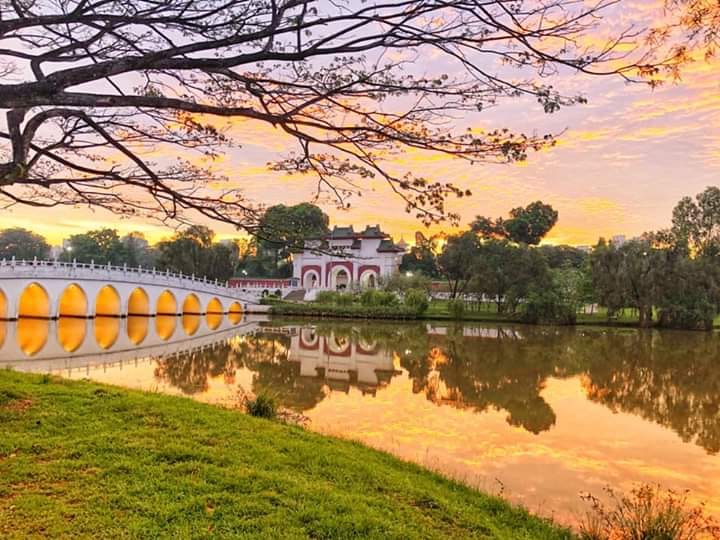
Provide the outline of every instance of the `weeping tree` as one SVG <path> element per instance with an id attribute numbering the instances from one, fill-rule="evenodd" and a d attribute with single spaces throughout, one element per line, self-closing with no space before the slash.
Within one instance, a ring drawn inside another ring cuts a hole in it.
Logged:
<path id="1" fill-rule="evenodd" d="M 85 205 L 128 216 L 148 216 L 177 225 L 208 217 L 257 235 L 262 208 L 243 194 L 243 188 L 190 156 L 214 157 L 244 142 L 218 126 L 218 116 L 245 126 L 248 139 L 257 138 L 256 127 L 264 123 L 295 142 L 269 168 L 313 177 L 313 196 L 330 196 L 344 207 L 373 180 L 384 182 L 403 200 L 407 210 L 426 223 L 458 219 L 446 206 L 446 199 L 470 194 L 454 184 L 399 170 L 392 159 L 405 150 L 436 152 L 475 162 L 502 162 L 525 159 L 528 151 L 553 144 L 553 136 L 516 134 L 503 129 L 453 131 L 451 119 L 479 112 L 506 99 L 529 97 L 548 112 L 585 100 L 583 96 L 562 94 L 550 84 L 552 76 L 569 71 L 647 81 L 669 64 L 647 49 L 628 47 L 639 36 L 636 29 L 619 30 L 605 43 L 584 39 L 618 1 L 577 2 L 573 0 L 410 0 L 318 2 L 305 0 L 0 0 L 0 105 L 5 111 L 5 125 L 0 127 L 0 202 L 45 207 Z"/>

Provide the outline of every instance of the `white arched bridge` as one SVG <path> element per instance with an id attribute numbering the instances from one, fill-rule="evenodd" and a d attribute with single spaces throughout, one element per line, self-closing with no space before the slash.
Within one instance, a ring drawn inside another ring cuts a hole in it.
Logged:
<path id="1" fill-rule="evenodd" d="M 257 296 L 220 283 L 185 275 L 143 268 L 51 261 L 16 261 L 0 260 L 0 319 L 9 320 L 32 319 L 150 317 L 192 315 L 207 318 L 207 324 L 212 328 L 215 318 L 224 316 L 239 317 L 252 306 L 254 311 L 263 310 L 257 303 Z"/>

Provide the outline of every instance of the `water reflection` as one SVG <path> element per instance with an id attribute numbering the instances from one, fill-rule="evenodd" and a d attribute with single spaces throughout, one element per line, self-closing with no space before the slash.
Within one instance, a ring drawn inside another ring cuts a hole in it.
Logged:
<path id="1" fill-rule="evenodd" d="M 109 349 L 117 340 L 120 333 L 120 323 L 121 319 L 116 317 L 98 316 L 94 321 L 94 333 L 97 344 L 103 349 Z"/>
<path id="2" fill-rule="evenodd" d="M 200 325 L 200 315 L 191 313 L 184 313 L 182 316 L 182 322 L 183 328 L 186 334 L 190 336 L 194 335 L 197 331 Z"/>
<path id="3" fill-rule="evenodd" d="M 127 317 L 127 333 L 129 340 L 135 345 L 141 345 L 147 336 L 149 328 L 149 317 L 145 316 L 137 316 L 131 315 Z"/>
<path id="4" fill-rule="evenodd" d="M 58 340 L 64 351 L 69 352 L 74 352 L 81 346 L 85 339 L 86 334 L 87 320 L 82 318 L 70 317 L 61 317 L 57 322 L 57 330 Z"/>
<path id="5" fill-rule="evenodd" d="M 49 331 L 49 320 L 45 319 L 23 318 L 17 321 L 17 342 L 20 349 L 28 356 L 32 356 L 38 353 L 44 346 L 48 339 Z"/>
<path id="6" fill-rule="evenodd" d="M 113 366 L 98 355 L 88 355 L 85 369 L 62 368 L 65 375 L 189 395 L 207 401 L 220 402 L 235 399 L 239 389 L 257 392 L 266 389 L 276 394 L 281 405 L 309 415 L 313 429 L 345 435 L 464 477 L 480 476 L 502 479 L 514 498 L 536 510 L 546 502 L 561 520 L 572 521 L 571 509 L 580 505 L 577 493 L 582 490 L 598 491 L 605 484 L 626 488 L 631 481 L 658 482 L 673 488 L 690 488 L 720 516 L 720 343 L 717 334 L 620 329 L 404 324 L 321 323 L 296 325 L 250 322 L 236 328 L 229 317 L 221 318 L 222 330 L 215 332 L 208 317 L 182 317 L 182 331 L 176 330 L 176 317 L 157 318 L 153 333 L 146 318 L 128 318 L 127 334 L 131 343 L 144 340 L 143 348 L 128 347 Z M 39 350 L 48 338 L 47 322 L 30 319 L 17 323 L 18 342 L 26 352 Z M 63 348 L 82 330 L 61 329 L 59 321 L 58 336 L 64 333 Z M 35 359 L 14 367 L 37 365 Z"/>
<path id="7" fill-rule="evenodd" d="M 176 331 L 178 317 L 173 315 L 163 315 L 155 317 L 133 315 L 126 318 L 111 316 L 98 316 L 94 319 L 70 316 L 61 316 L 54 321 L 48 318 L 22 317 L 15 321 L 0 320 L 0 363 L 20 361 L 30 358 L 58 359 L 68 355 L 73 358 L 78 355 L 97 354 L 121 350 L 134 351 L 163 343 L 168 344 L 213 333 L 241 325 L 245 317 L 216 315 L 212 320 L 212 326 L 203 323 L 205 319 L 197 315 L 182 316 L 182 332 Z"/>
<path id="8" fill-rule="evenodd" d="M 156 328 L 156 332 L 159 337 L 164 340 L 167 340 L 171 338 L 175 330 L 177 317 L 174 315 L 157 315 L 155 319 Z"/>
<path id="9" fill-rule="evenodd" d="M 220 375 L 229 380 L 239 368 L 252 371 L 252 391 L 268 388 L 277 392 L 282 405 L 306 412 L 333 391 L 348 392 L 352 387 L 373 396 L 404 370 L 412 383 L 412 391 L 434 404 L 477 412 L 504 411 L 507 423 L 536 435 L 551 429 L 557 423 L 557 414 L 543 396 L 549 378 L 579 377 L 587 398 L 613 410 L 635 414 L 676 431 L 685 441 L 691 441 L 713 454 L 720 451 L 720 347 L 717 336 L 697 333 L 584 330 L 540 328 L 470 328 L 466 327 L 428 328 L 424 325 L 355 326 L 341 323 L 298 327 L 265 328 L 233 344 L 221 343 L 210 351 L 196 352 L 185 356 L 158 360 L 157 378 L 190 393 L 200 393 L 208 389 L 208 380 Z"/>

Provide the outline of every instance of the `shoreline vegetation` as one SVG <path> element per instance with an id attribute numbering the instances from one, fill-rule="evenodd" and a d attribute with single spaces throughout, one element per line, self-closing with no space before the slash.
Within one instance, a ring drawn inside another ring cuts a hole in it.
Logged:
<path id="1" fill-rule="evenodd" d="M 106 385 L 1 370 L 0 375 L 0 422 L 4 426 L 0 445 L 0 537 L 9 538 L 36 536 L 67 537 L 203 537 L 208 535 L 271 538 L 341 538 L 346 537 L 411 538 L 571 539 L 571 531 L 505 502 L 423 468 L 357 443 L 318 434 L 291 425 L 255 418 L 238 411 L 200 403 L 190 399 L 124 389 Z"/>
<path id="2" fill-rule="evenodd" d="M 463 307 L 459 308 L 450 300 L 434 300 L 428 302 L 428 307 L 422 311 L 405 306 L 399 303 L 383 306 L 370 306 L 354 302 L 349 302 L 342 304 L 314 302 L 292 302 L 266 298 L 265 303 L 270 306 L 272 315 L 283 317 L 305 317 L 328 318 L 392 320 L 415 320 L 527 324 L 576 326 L 639 327 L 639 316 L 636 310 L 627 308 L 616 312 L 612 317 L 608 317 L 606 309 L 601 307 L 590 313 L 577 313 L 575 320 L 571 322 L 560 323 L 556 321 L 536 322 L 527 320 L 521 312 L 511 314 L 499 313 L 494 303 L 483 303 L 463 302 Z M 713 330 L 720 330 L 720 316 L 713 320 Z M 652 320 L 657 323 L 656 316 Z"/>

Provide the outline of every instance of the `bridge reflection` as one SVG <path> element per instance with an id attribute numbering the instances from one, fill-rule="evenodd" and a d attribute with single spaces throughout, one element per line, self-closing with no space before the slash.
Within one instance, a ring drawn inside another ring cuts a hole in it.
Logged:
<path id="1" fill-rule="evenodd" d="M 220 314 L 214 313 L 203 317 L 197 314 L 163 315 L 152 317 L 134 315 L 125 318 L 101 316 L 91 319 L 72 317 L 61 317 L 56 319 L 20 317 L 17 321 L 0 321 L 0 367 L 5 365 L 25 369 L 32 365 L 33 371 L 52 370 L 54 365 L 64 366 L 75 358 L 103 358 L 109 354 L 128 354 L 135 358 L 154 348 L 170 345 L 192 349 L 192 340 L 211 338 L 225 331 L 238 332 L 242 329 L 254 328 L 258 317 L 239 313 Z"/>

